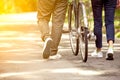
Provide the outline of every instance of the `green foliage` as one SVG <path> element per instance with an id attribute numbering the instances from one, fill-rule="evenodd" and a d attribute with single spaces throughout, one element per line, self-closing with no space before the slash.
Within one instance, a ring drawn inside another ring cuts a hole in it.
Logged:
<path id="1" fill-rule="evenodd" d="M 118 38 L 120 38 L 120 8 L 118 9 L 116 9 L 115 18 L 115 29 L 116 35 L 114 35 Z"/>
<path id="2" fill-rule="evenodd" d="M 120 38 L 120 32 L 117 32 L 115 36 L 115 37 Z"/>

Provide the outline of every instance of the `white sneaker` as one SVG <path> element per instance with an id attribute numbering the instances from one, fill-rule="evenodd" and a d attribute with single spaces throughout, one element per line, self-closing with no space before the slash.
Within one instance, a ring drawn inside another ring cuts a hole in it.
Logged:
<path id="1" fill-rule="evenodd" d="M 109 48 L 106 54 L 106 60 L 114 60 L 113 55 L 114 54 L 113 49 Z"/>
<path id="2" fill-rule="evenodd" d="M 43 57 L 44 59 L 48 59 L 50 55 L 50 50 L 52 42 L 52 39 L 51 38 L 47 38 L 45 41 L 43 51 Z"/>
<path id="3" fill-rule="evenodd" d="M 96 49 L 92 54 L 91 52 L 91 56 L 94 57 L 103 57 L 103 53 L 101 51 L 97 52 Z"/>
<path id="4" fill-rule="evenodd" d="M 57 55 L 50 56 L 49 60 L 50 59 L 60 59 L 62 56 L 59 54 L 55 54 Z"/>

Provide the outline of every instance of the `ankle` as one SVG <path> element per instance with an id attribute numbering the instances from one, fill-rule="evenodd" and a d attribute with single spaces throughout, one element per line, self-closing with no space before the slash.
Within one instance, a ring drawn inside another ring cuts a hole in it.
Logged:
<path id="1" fill-rule="evenodd" d="M 113 46 L 109 46 L 108 49 L 113 49 Z"/>
<path id="2" fill-rule="evenodd" d="M 113 41 L 111 40 L 109 40 L 108 44 L 108 48 L 113 49 Z"/>

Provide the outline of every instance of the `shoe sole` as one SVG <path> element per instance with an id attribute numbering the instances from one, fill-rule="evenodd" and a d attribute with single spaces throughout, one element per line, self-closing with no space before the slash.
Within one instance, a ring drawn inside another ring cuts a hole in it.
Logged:
<path id="1" fill-rule="evenodd" d="M 107 60 L 114 60 L 113 55 L 112 53 L 108 53 L 107 55 L 109 57 L 105 59 Z"/>
<path id="2" fill-rule="evenodd" d="M 49 40 L 48 40 L 43 51 L 43 57 L 44 59 L 48 59 L 50 55 L 51 42 L 53 41 Z"/>

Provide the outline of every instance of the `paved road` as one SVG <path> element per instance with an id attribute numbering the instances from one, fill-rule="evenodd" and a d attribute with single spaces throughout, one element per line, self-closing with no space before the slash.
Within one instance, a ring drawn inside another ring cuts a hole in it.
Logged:
<path id="1" fill-rule="evenodd" d="M 102 58 L 94 58 L 89 55 L 88 59 L 87 63 L 83 63 L 79 56 L 81 55 L 75 56 L 72 54 L 69 42 L 69 37 L 67 33 L 62 35 L 62 40 L 61 40 L 58 53 L 62 55 L 63 56 L 59 59 L 55 59 L 43 60 L 42 57 L 42 51 L 43 43 L 40 38 L 40 33 L 36 24 L 37 23 L 24 24 L 20 24 L 16 23 L 18 24 L 4 24 L 0 25 L 0 80 L 119 80 L 120 78 L 120 46 L 119 42 L 120 40 L 118 39 L 115 44 L 115 56 L 114 54 L 115 60 L 111 61 L 106 61 L 105 58 L 105 53 L 107 50 L 107 45 L 105 40 L 104 39 L 103 45 L 103 49 L 104 57 Z M 94 50 L 94 42 L 89 42 L 89 54 Z"/>

